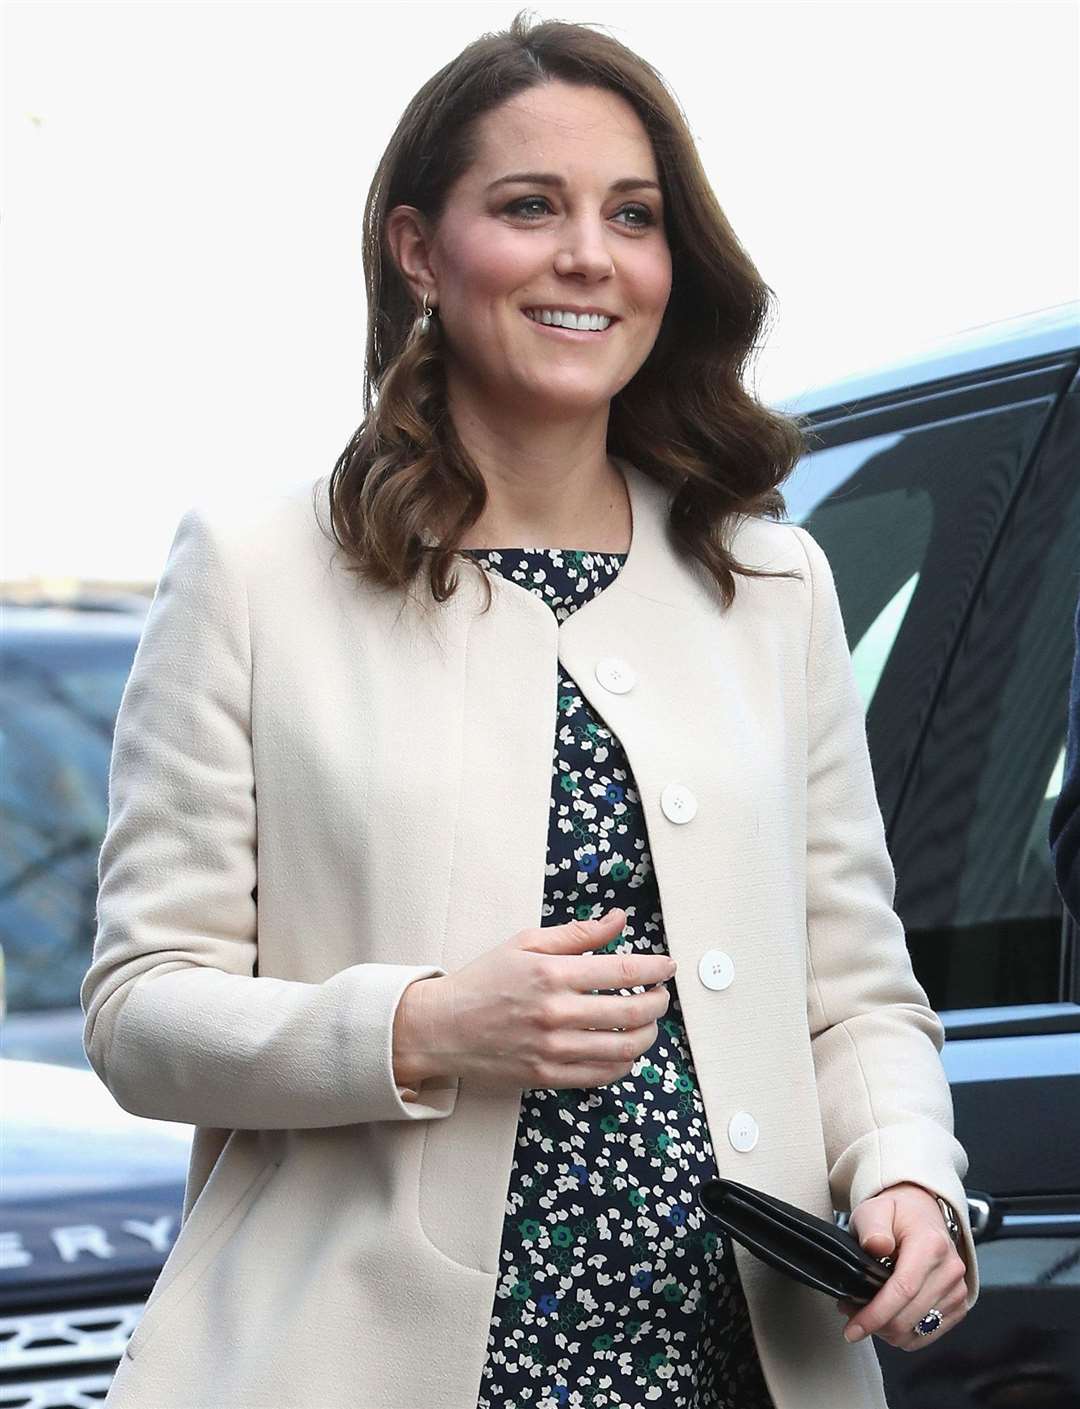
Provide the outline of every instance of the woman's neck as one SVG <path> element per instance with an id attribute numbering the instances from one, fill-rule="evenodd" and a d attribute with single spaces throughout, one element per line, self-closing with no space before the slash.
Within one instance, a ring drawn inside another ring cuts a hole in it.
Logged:
<path id="1" fill-rule="evenodd" d="M 470 382 L 455 374 L 452 364 L 447 371 L 447 408 L 458 439 L 481 474 L 488 494 L 482 516 L 466 533 L 467 545 L 492 548 L 523 546 L 627 552 L 633 527 L 628 492 L 622 473 L 607 452 L 608 406 L 587 407 L 576 414 L 559 414 L 538 404 L 499 406 L 476 396 Z"/>
<path id="2" fill-rule="evenodd" d="M 612 553 L 628 553 L 632 534 L 632 517 L 627 486 L 622 474 L 606 456 L 602 474 L 594 486 L 568 474 L 557 487 L 543 492 L 520 476 L 485 476 L 488 499 L 480 519 L 468 530 L 466 547 L 473 549 L 495 549 L 507 547 L 557 548 Z"/>

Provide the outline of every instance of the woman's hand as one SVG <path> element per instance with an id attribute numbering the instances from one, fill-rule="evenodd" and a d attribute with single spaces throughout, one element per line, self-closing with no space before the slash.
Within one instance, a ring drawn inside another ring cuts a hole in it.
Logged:
<path id="1" fill-rule="evenodd" d="M 454 973 L 414 982 L 406 989 L 395 1020 L 394 1073 L 399 1085 L 413 1086 L 430 1076 L 455 1076 L 492 1089 L 574 1089 L 608 1085 L 625 1078 L 658 1038 L 658 1022 L 669 1007 L 674 964 L 665 954 L 587 952 L 605 948 L 624 928 L 627 913 L 617 907 L 598 919 L 523 930 Z M 609 992 L 642 987 L 644 993 Z"/>
<path id="2" fill-rule="evenodd" d="M 888 1281 L 867 1304 L 860 1306 L 842 1297 L 836 1307 L 851 1318 L 844 1330 L 845 1338 L 852 1342 L 871 1332 L 902 1350 L 917 1350 L 936 1342 L 966 1316 L 965 1265 L 948 1232 L 934 1195 L 916 1183 L 899 1183 L 856 1205 L 847 1226 L 867 1252 L 876 1257 L 892 1256 L 896 1264 Z M 939 1309 L 943 1318 L 940 1328 L 929 1335 L 917 1335 L 913 1326 L 933 1308 Z"/>

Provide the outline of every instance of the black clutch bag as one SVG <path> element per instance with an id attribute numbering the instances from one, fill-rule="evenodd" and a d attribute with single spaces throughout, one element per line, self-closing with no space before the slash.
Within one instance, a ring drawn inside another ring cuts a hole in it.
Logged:
<path id="1" fill-rule="evenodd" d="M 713 1178 L 698 1185 L 699 1202 L 709 1217 L 747 1249 L 775 1269 L 819 1291 L 860 1304 L 868 1303 L 892 1273 L 895 1261 L 889 1257 L 875 1257 L 863 1249 L 855 1236 L 834 1223 L 747 1185 L 723 1178 Z"/>

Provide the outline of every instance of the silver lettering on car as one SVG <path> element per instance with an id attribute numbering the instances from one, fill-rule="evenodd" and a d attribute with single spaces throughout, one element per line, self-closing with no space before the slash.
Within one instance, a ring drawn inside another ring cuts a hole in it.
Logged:
<path id="1" fill-rule="evenodd" d="M 20 1234 L 16 1231 L 0 1232 L 0 1270 L 3 1270 L 28 1266 L 33 1260 L 33 1255 L 22 1246 Z"/>
<path id="2" fill-rule="evenodd" d="M 171 1232 L 175 1219 L 168 1215 L 163 1215 L 150 1223 L 139 1220 L 125 1220 L 121 1226 L 127 1232 L 146 1241 L 154 1251 L 167 1253 L 172 1243 Z"/>
<path id="3" fill-rule="evenodd" d="M 62 1225 L 52 1228 L 49 1235 L 63 1262 L 72 1263 L 84 1255 L 107 1261 L 123 1255 L 110 1240 L 109 1230 L 99 1225 L 77 1225 Z M 120 1226 L 123 1232 L 145 1243 L 153 1252 L 166 1255 L 172 1247 L 175 1216 L 164 1215 L 151 1221 L 132 1219 L 123 1221 Z M 17 1230 L 0 1231 L 0 1271 L 24 1267 L 41 1260 L 23 1245 L 21 1233 Z"/>
<path id="4" fill-rule="evenodd" d="M 83 1251 L 103 1259 L 113 1258 L 116 1254 L 115 1250 L 109 1242 L 106 1230 L 97 1225 L 72 1225 L 52 1229 L 51 1236 L 63 1262 L 75 1262 Z"/>

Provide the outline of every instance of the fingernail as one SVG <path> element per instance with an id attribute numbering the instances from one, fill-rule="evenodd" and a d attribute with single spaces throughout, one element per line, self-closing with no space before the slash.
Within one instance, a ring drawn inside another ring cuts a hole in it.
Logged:
<path id="1" fill-rule="evenodd" d="M 853 1343 L 863 1338 L 866 1332 L 861 1326 L 856 1325 L 847 1328 L 844 1332 L 844 1337 L 849 1343 Z"/>

